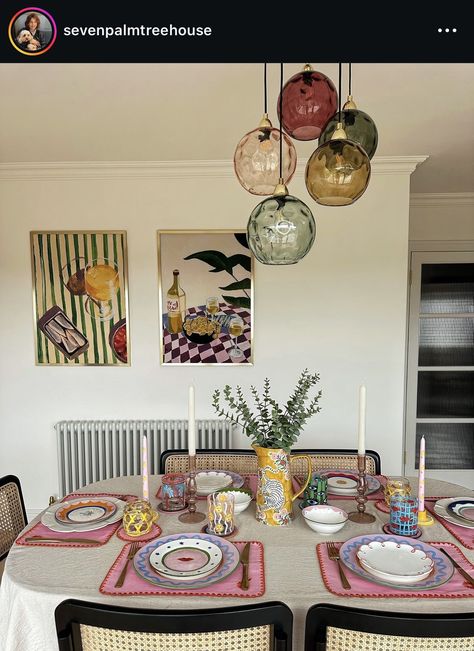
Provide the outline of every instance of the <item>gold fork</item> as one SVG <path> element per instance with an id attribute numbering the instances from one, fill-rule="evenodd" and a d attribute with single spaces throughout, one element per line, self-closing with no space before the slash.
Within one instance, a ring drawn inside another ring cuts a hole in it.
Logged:
<path id="1" fill-rule="evenodd" d="M 329 558 L 334 561 L 338 564 L 339 573 L 342 585 L 344 589 L 351 589 L 351 586 L 345 574 L 341 564 L 339 552 L 335 544 L 331 542 L 327 542 L 327 549 Z"/>
<path id="2" fill-rule="evenodd" d="M 139 542 L 133 542 L 130 547 L 128 553 L 126 562 L 115 584 L 115 587 L 122 587 L 123 585 L 128 568 L 129 563 L 133 558 L 139 548 Z"/>

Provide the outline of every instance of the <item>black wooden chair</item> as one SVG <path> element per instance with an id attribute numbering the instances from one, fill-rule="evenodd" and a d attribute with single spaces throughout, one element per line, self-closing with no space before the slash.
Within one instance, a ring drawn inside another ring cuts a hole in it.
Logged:
<path id="1" fill-rule="evenodd" d="M 305 642 L 305 651 L 336 651 L 349 649 L 353 651 L 474 651 L 474 613 L 450 614 L 422 614 L 376 611 L 324 604 L 318 604 L 309 608 L 306 619 Z"/>
<path id="2" fill-rule="evenodd" d="M 255 452 L 250 447 L 246 449 L 198 449 L 196 459 L 197 470 L 227 470 L 238 473 L 257 474 L 257 458 Z M 293 449 L 292 454 L 306 454 L 311 457 L 313 470 L 318 470 L 334 468 L 343 470 L 350 469 L 357 471 L 357 451 L 353 449 Z M 160 474 L 188 471 L 188 454 L 186 449 L 166 450 L 161 454 L 160 465 Z M 373 475 L 381 473 L 381 464 L 379 454 L 372 450 L 367 450 L 367 473 Z M 306 460 L 298 459 L 291 464 L 294 474 L 302 475 L 306 473 Z"/>
<path id="3" fill-rule="evenodd" d="M 293 616 L 291 610 L 281 602 L 260 603 L 232 608 L 192 610 L 158 610 L 118 607 L 70 599 L 61 603 L 55 610 L 56 627 L 60 651 L 92 651 L 113 650 L 142 651 L 146 648 L 156 650 L 173 648 L 182 651 L 194 651 L 199 648 L 211 651 L 292 651 L 292 630 Z"/>
<path id="4" fill-rule="evenodd" d="M 18 535 L 27 524 L 27 517 L 21 488 L 20 481 L 16 476 L 8 475 L 0 478 L 0 577 L 3 570 L 3 562 Z"/>

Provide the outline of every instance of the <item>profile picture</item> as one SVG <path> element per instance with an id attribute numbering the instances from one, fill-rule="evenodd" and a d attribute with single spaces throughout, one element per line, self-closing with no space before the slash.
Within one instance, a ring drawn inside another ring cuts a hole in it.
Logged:
<path id="1" fill-rule="evenodd" d="M 15 14 L 10 22 L 9 29 L 9 35 L 12 45 L 20 52 L 28 56 L 36 56 L 47 52 L 52 46 L 56 38 L 57 30 L 55 22 L 51 15 L 44 10 L 37 7 L 29 7 L 23 9 Z"/>

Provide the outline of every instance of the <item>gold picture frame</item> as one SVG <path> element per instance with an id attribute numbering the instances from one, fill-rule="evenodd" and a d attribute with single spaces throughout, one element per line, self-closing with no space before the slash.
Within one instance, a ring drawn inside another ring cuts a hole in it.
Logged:
<path id="1" fill-rule="evenodd" d="M 84 366 L 130 366 L 127 232 L 122 230 L 48 230 L 30 232 L 34 331 L 35 335 L 35 365 Z"/>
<path id="2" fill-rule="evenodd" d="M 248 247 L 245 229 L 187 229 L 183 230 L 157 230 L 160 343 L 160 364 L 164 366 L 203 366 L 226 365 L 253 366 L 254 360 L 253 341 L 254 315 L 254 257 Z M 242 333 L 236 337 L 230 335 L 231 319 L 234 333 L 242 327 Z M 177 294 L 170 293 L 175 285 L 176 278 Z M 200 316 L 202 321 L 190 322 Z M 207 299 L 218 299 L 208 303 Z"/>

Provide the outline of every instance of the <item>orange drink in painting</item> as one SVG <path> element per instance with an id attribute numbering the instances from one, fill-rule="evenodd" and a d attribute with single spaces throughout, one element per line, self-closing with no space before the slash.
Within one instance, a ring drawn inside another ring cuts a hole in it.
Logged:
<path id="1" fill-rule="evenodd" d="M 85 285 L 87 294 L 99 301 L 106 301 L 111 300 L 118 290 L 119 286 L 119 279 L 117 270 L 112 266 L 108 264 L 94 264 L 87 267 L 85 277 Z"/>

